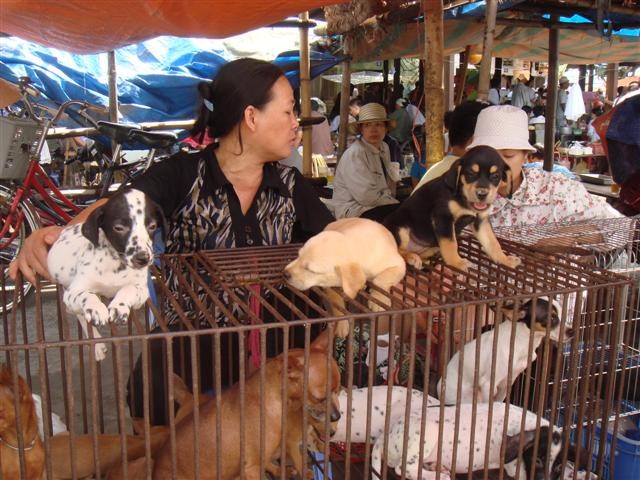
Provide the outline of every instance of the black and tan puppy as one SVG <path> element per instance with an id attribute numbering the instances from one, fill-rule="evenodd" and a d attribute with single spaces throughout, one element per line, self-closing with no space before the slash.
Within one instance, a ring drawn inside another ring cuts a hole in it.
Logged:
<path id="1" fill-rule="evenodd" d="M 384 224 L 393 234 L 398 244 L 400 253 L 410 265 L 421 268 L 423 259 L 434 256 L 439 250 L 446 264 L 464 270 L 468 269 L 468 262 L 458 254 L 457 235 L 467 226 L 471 226 L 476 237 L 490 258 L 496 262 L 513 268 L 520 264 L 520 259 L 515 256 L 508 256 L 504 253 L 491 228 L 488 218 L 489 207 L 496 198 L 499 190 L 502 195 L 509 194 L 511 190 L 511 171 L 494 148 L 486 146 L 479 146 L 471 149 L 455 162 L 447 173 L 425 184 L 417 190 L 393 213 L 385 219 Z"/>

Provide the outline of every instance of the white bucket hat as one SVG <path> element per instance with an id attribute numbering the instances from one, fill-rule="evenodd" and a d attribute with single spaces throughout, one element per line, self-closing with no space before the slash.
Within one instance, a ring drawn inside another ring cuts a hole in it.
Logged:
<path id="1" fill-rule="evenodd" d="M 483 109 L 478 116 L 473 138 L 472 141 L 466 148 L 468 150 L 476 146 L 483 145 L 490 146 L 497 150 L 508 149 L 518 150 L 537 151 L 534 147 L 530 145 L 529 141 L 528 118 L 527 114 L 522 109 L 509 105 L 493 106 Z"/>

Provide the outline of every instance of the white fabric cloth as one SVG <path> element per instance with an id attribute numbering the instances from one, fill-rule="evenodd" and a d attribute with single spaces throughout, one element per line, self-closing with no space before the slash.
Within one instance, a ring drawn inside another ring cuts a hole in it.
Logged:
<path id="1" fill-rule="evenodd" d="M 362 139 L 357 139 L 345 152 L 338 163 L 334 178 L 333 204 L 336 218 L 357 217 L 366 211 L 379 206 L 400 203 L 394 196 L 395 183 L 400 180 L 399 176 L 396 177 L 396 170 L 391 165 L 389 147 L 384 141 L 379 148 L 366 142 Z"/>
<path id="2" fill-rule="evenodd" d="M 576 121 L 586 113 L 584 101 L 581 87 L 576 82 L 570 86 L 564 114 L 566 119 L 573 121 Z"/>
<path id="3" fill-rule="evenodd" d="M 623 216 L 606 202 L 605 198 L 591 195 L 579 181 L 573 180 L 560 173 L 529 168 L 523 170 L 523 181 L 518 190 L 514 192 L 511 199 L 499 197 L 490 208 L 490 221 L 493 227 L 501 227 L 536 224 L 541 225 L 556 222 L 568 222 L 593 218 L 618 218 Z"/>

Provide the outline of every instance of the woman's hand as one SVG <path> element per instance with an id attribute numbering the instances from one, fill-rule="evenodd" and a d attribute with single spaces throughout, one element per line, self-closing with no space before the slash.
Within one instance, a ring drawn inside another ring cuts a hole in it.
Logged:
<path id="1" fill-rule="evenodd" d="M 51 280 L 47 265 L 47 258 L 49 247 L 58 239 L 63 227 L 54 226 L 50 226 L 34 231 L 30 236 L 26 238 L 17 258 L 11 262 L 9 269 L 9 275 L 15 281 L 18 271 L 22 272 L 25 279 L 35 285 L 35 275 L 37 274 L 49 280 Z"/>

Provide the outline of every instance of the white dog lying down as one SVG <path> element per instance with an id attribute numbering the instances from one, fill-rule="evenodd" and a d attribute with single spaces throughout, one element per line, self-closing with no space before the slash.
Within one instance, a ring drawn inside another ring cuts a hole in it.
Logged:
<path id="1" fill-rule="evenodd" d="M 471 472 L 484 469 L 485 463 L 487 431 L 490 427 L 490 443 L 488 451 L 487 465 L 489 469 L 500 469 L 500 457 L 506 404 L 497 401 L 493 405 L 492 420 L 489 428 L 488 415 L 490 404 L 478 404 L 476 408 L 475 441 L 471 441 L 470 435 L 472 420 L 472 404 L 444 407 L 444 422 L 443 435 L 439 442 L 442 446 L 441 469 L 445 472 L 451 472 L 464 473 L 469 472 L 469 461 L 472 456 Z M 428 407 L 426 411 L 423 458 L 420 463 L 420 440 L 423 416 L 420 411 L 412 412 L 409 422 L 406 469 L 406 479 L 417 479 L 422 472 L 422 479 L 436 479 L 440 407 Z M 519 407 L 510 404 L 507 433 L 509 443 L 505 456 L 505 460 L 517 459 L 517 451 L 513 457 L 513 446 L 517 444 L 523 414 L 526 414 L 524 432 L 535 430 L 538 416 L 532 412 L 525 412 Z M 391 426 L 388 438 L 387 466 L 394 469 L 400 476 L 403 456 L 403 440 L 405 431 L 404 414 Z M 382 468 L 382 455 L 385 437 L 377 438 L 372 451 L 372 479 L 376 479 Z M 561 438 L 554 429 L 549 461 L 543 463 L 545 469 L 552 469 L 561 449 Z M 456 416 L 460 416 L 458 431 L 458 444 L 455 465 L 453 465 L 453 450 Z M 540 419 L 540 425 L 544 427 L 549 425 L 547 419 Z M 530 440 L 530 435 L 525 434 L 524 441 Z M 546 447 L 544 453 L 540 451 L 539 456 L 546 455 Z M 442 478 L 449 478 L 445 473 Z M 538 470 L 543 467 L 535 466 Z M 541 439 L 540 446 L 544 445 Z"/>
<path id="2" fill-rule="evenodd" d="M 372 386 L 371 391 L 371 412 L 367 408 L 369 388 L 351 389 L 352 400 L 350 416 L 346 414 L 347 408 L 348 390 L 342 389 L 339 395 L 340 411 L 341 415 L 334 434 L 331 438 L 331 442 L 347 442 L 362 443 L 366 442 L 366 431 L 368 418 L 370 421 L 370 441 L 374 441 L 384 433 L 385 417 L 390 416 L 390 426 L 400 417 L 404 418 L 408 391 L 406 387 L 398 386 Z M 413 389 L 410 396 L 410 411 L 421 411 L 423 403 L 423 392 Z M 428 406 L 438 405 L 438 400 L 428 395 L 427 400 Z M 350 437 L 347 439 L 347 423 L 350 418 L 351 425 Z M 387 410 L 387 394 L 391 389 L 390 408 Z"/>
<path id="3" fill-rule="evenodd" d="M 462 381 L 460 399 L 460 403 L 472 403 L 475 397 L 479 403 L 505 400 L 508 387 L 508 371 L 511 352 L 510 344 L 512 332 L 515 327 L 512 367 L 511 384 L 529 365 L 528 353 L 530 336 L 533 335 L 533 349 L 531 363 L 537 358 L 536 351 L 546 334 L 547 325 L 550 321 L 550 338 L 555 341 L 559 340 L 562 323 L 561 305 L 553 299 L 550 306 L 548 297 L 540 297 L 536 300 L 526 300 L 521 304 L 515 323 L 508 319 L 483 334 L 478 338 L 463 345 L 464 361 L 462 367 Z M 448 363 L 446 371 L 445 392 L 440 395 L 443 379 L 437 383 L 437 391 L 446 405 L 457 404 L 457 392 L 460 361 L 460 352 L 456 352 Z M 497 345 L 494 389 L 490 389 L 494 335 L 498 335 Z M 572 329 L 565 328 L 564 339 L 570 339 L 573 335 Z M 474 368 L 479 365 L 478 383 L 474 386 Z M 476 343 L 480 342 L 480 361 L 476 363 Z M 505 308 L 510 308 L 511 304 L 505 304 Z"/>
<path id="4" fill-rule="evenodd" d="M 364 288 L 368 280 L 386 292 L 390 291 L 391 286 L 401 281 L 406 274 L 406 263 L 398 252 L 397 245 L 393 236 L 385 227 L 374 221 L 361 218 L 346 218 L 330 223 L 324 230 L 307 241 L 300 250 L 297 258 L 285 267 L 284 276 L 288 283 L 299 290 L 306 290 L 314 286 L 325 287 L 342 287 L 346 296 L 352 299 Z M 341 321 L 335 334 L 343 337 L 348 334 L 348 322 Z M 378 292 L 373 291 L 372 295 L 379 299 L 383 304 L 388 304 L 388 299 Z M 370 308 L 375 311 L 385 310 L 379 305 L 371 301 Z M 332 295 L 332 301 L 343 307 L 342 299 Z M 379 332 L 384 333 L 388 329 L 388 325 L 379 325 Z"/>
<path id="5" fill-rule="evenodd" d="M 121 323 L 127 321 L 131 309 L 140 308 L 149 296 L 147 283 L 149 266 L 153 260 L 152 239 L 157 228 L 163 226 L 164 218 L 161 209 L 142 192 L 132 189 L 114 195 L 109 201 L 92 212 L 85 222 L 67 226 L 52 247 L 48 255 L 48 268 L 55 281 L 64 287 L 63 300 L 68 310 L 76 315 L 86 337 L 90 323 L 94 339 L 101 337 L 96 327 L 112 322 Z M 96 343 L 94 349 L 96 361 L 102 361 L 106 355 L 105 343 Z M 112 299 L 107 307 L 101 300 L 100 296 Z"/>

